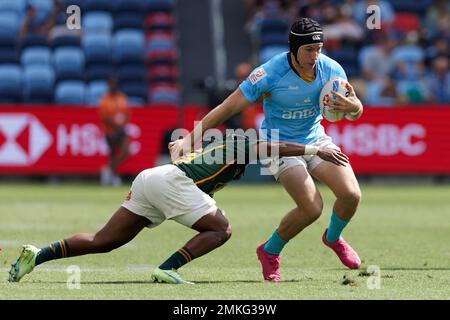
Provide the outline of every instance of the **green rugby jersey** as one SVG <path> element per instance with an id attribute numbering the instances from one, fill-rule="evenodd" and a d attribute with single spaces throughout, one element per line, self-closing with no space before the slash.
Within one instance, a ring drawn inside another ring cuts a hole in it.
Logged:
<path id="1" fill-rule="evenodd" d="M 251 161 L 256 160 L 256 149 L 252 147 L 257 144 L 259 140 L 251 140 L 247 136 L 231 134 L 226 136 L 220 141 L 214 141 L 207 144 L 201 149 L 192 152 L 173 162 L 174 164 L 186 173 L 203 192 L 212 195 L 223 187 L 232 180 L 236 180 L 240 178 L 244 172 L 247 164 Z"/>

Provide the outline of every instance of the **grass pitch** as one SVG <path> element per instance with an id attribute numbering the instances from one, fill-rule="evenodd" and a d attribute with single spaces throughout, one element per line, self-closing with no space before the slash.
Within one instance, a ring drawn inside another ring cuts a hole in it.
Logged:
<path id="1" fill-rule="evenodd" d="M 450 186 L 362 186 L 363 200 L 355 217 L 344 232 L 345 238 L 358 252 L 364 262 L 361 270 L 346 270 L 333 252 L 321 243 L 321 236 L 329 221 L 331 207 L 334 199 L 332 193 L 324 187 L 320 187 L 325 204 L 323 216 L 288 244 L 282 254 L 282 284 L 263 283 L 259 263 L 255 254 L 256 246 L 269 237 L 285 213 L 293 207 L 293 202 L 281 186 L 273 184 L 255 186 L 231 185 L 216 195 L 217 203 L 225 210 L 233 228 L 233 236 L 224 246 L 196 260 L 180 269 L 182 276 L 197 283 L 193 287 L 151 283 L 150 272 L 194 235 L 193 231 L 171 221 L 166 222 L 156 229 L 145 229 L 129 244 L 110 253 L 85 256 L 52 261 L 39 266 L 19 283 L 8 283 L 6 279 L 10 264 L 17 258 L 22 244 L 30 243 L 40 247 L 78 232 L 94 232 L 104 224 L 121 203 L 128 191 L 128 187 L 116 189 L 87 185 L 10 185 L 0 185 L 0 299 L 184 299 L 188 300 L 229 299 L 450 299 Z M 66 268 L 76 264 L 81 270 L 81 289 L 68 289 L 67 282 L 70 276 Z M 380 269 L 380 278 L 366 269 L 370 266 Z"/>

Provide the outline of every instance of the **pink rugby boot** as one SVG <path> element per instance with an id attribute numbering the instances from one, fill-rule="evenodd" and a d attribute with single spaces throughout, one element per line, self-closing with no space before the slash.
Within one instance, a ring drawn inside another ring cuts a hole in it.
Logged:
<path id="1" fill-rule="evenodd" d="M 345 238 L 341 237 L 336 241 L 332 243 L 328 242 L 326 238 L 327 228 L 322 236 L 322 240 L 324 244 L 332 249 L 337 255 L 341 261 L 344 265 L 351 269 L 358 269 L 361 264 L 361 260 L 356 252 L 344 239 Z"/>
<path id="2" fill-rule="evenodd" d="M 258 246 L 256 252 L 257 256 L 261 263 L 263 276 L 266 281 L 277 282 L 281 282 L 280 269 L 280 255 L 276 255 L 267 253 L 264 249 L 264 247 L 267 241 Z"/>

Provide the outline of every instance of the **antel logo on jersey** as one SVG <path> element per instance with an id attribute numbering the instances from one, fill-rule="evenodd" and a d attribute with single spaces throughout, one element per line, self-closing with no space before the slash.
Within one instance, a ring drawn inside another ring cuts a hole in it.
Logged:
<path id="1" fill-rule="evenodd" d="M 30 165 L 36 162 L 51 145 L 53 142 L 53 138 L 47 130 L 35 116 L 30 114 L 22 114 L 0 113 L 0 165 Z"/>

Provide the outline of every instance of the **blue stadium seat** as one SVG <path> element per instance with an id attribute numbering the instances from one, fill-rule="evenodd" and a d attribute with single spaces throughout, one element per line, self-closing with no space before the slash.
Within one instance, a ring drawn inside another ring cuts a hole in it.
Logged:
<path id="1" fill-rule="evenodd" d="M 20 40 L 20 47 L 23 49 L 28 47 L 39 46 L 48 46 L 48 42 L 47 38 L 43 35 L 33 34 L 27 34 L 21 39 Z"/>
<path id="2" fill-rule="evenodd" d="M 21 21 L 18 15 L 12 12 L 0 12 L 0 46 L 14 46 L 16 42 L 16 38 L 21 26 Z"/>
<path id="3" fill-rule="evenodd" d="M 117 15 L 116 15 L 114 19 L 114 30 L 125 29 L 129 28 L 132 29 L 143 29 L 144 23 L 144 18 L 142 14 L 138 13 L 121 13 Z"/>
<path id="4" fill-rule="evenodd" d="M 70 79 L 75 80 L 79 80 L 83 78 L 84 68 L 84 56 L 82 50 L 78 48 L 70 47 L 62 47 L 55 50 L 53 54 L 53 59 L 57 80 L 65 80 Z"/>
<path id="5" fill-rule="evenodd" d="M 12 47 L 0 47 L 0 63 L 17 63 L 19 62 L 19 58 L 18 53 L 16 49 Z"/>
<path id="6" fill-rule="evenodd" d="M 84 30 L 86 34 L 111 33 L 113 26 L 113 20 L 112 16 L 109 12 L 93 11 L 92 12 L 88 12 L 82 16 L 82 23 Z"/>
<path id="7" fill-rule="evenodd" d="M 93 63 L 112 63 L 112 40 L 110 35 L 106 33 L 101 33 L 97 34 L 87 34 L 83 37 L 82 44 L 85 56 L 86 65 L 89 65 Z"/>
<path id="8" fill-rule="evenodd" d="M 135 81 L 137 81 L 146 82 L 147 78 L 146 71 L 146 66 L 143 64 L 136 64 L 132 65 L 123 65 L 118 68 L 117 74 L 117 78 L 118 78 L 120 82 Z"/>
<path id="9" fill-rule="evenodd" d="M 94 64 L 96 65 L 91 65 L 86 68 L 85 75 L 85 80 L 88 81 L 103 80 L 107 80 L 112 76 L 114 75 L 114 69 L 113 65 L 109 64 Z"/>
<path id="10" fill-rule="evenodd" d="M 178 79 L 178 68 L 175 66 L 160 65 L 156 65 L 149 68 L 149 79 L 151 83 L 158 83 L 163 82 L 176 83 Z"/>
<path id="11" fill-rule="evenodd" d="M 61 35 L 56 37 L 52 39 L 51 46 L 55 49 L 61 47 L 67 46 L 80 47 L 81 43 L 81 41 L 80 37 L 73 35 Z"/>
<path id="12" fill-rule="evenodd" d="M 49 48 L 47 47 L 41 46 L 38 46 L 34 47 L 29 47 L 23 50 L 21 56 L 21 62 L 23 66 L 34 64 L 47 64 L 47 65 L 51 64 L 51 53 Z"/>
<path id="13" fill-rule="evenodd" d="M 152 104 L 173 104 L 178 105 L 180 102 L 180 94 L 177 88 L 166 86 L 156 86 L 150 90 L 149 98 L 149 102 Z"/>
<path id="14" fill-rule="evenodd" d="M 11 64 L 0 64 L 0 102 L 20 102 L 21 98 L 22 78 L 22 71 L 19 65 Z"/>
<path id="15" fill-rule="evenodd" d="M 114 4 L 113 6 L 114 1 L 108 0 L 84 0 L 83 6 L 82 7 L 83 11 L 112 11 L 114 8 Z"/>
<path id="16" fill-rule="evenodd" d="M 25 102 L 34 103 L 48 103 L 53 101 L 53 90 L 55 75 L 52 67 L 48 65 L 31 65 L 29 66 L 25 66 L 24 71 L 24 79 L 23 96 Z"/>
<path id="17" fill-rule="evenodd" d="M 76 5 L 82 9 L 85 2 L 85 0 L 61 0 L 62 3 L 65 8 L 69 7 L 71 5 Z"/>
<path id="18" fill-rule="evenodd" d="M 148 95 L 147 86 L 145 83 L 139 82 L 123 82 L 125 83 L 120 83 L 120 88 L 129 98 L 134 97 L 142 99 L 143 101 L 147 101 Z"/>
<path id="19" fill-rule="evenodd" d="M 115 8 L 114 8 L 116 12 L 125 13 L 142 13 L 144 12 L 146 8 L 145 1 L 139 0 L 116 0 L 115 3 Z"/>
<path id="20" fill-rule="evenodd" d="M 87 87 L 86 98 L 86 103 L 89 105 L 93 106 L 97 106 L 100 102 L 102 97 L 107 93 L 108 89 L 108 85 L 106 81 L 99 80 L 95 81 L 91 81 Z"/>
<path id="21" fill-rule="evenodd" d="M 68 80 L 67 81 L 63 81 L 59 83 L 56 87 L 55 92 L 55 102 L 59 104 L 85 104 L 85 98 L 86 90 L 84 82 L 80 81 Z"/>
<path id="22" fill-rule="evenodd" d="M 0 12 L 11 12 L 21 16 L 24 14 L 26 5 L 26 1 L 24 0 L 1 0 L 0 3 Z"/>
<path id="23" fill-rule="evenodd" d="M 133 63 L 140 63 L 144 62 L 144 47 L 145 43 L 144 36 L 143 32 L 139 30 L 129 29 L 123 29 L 116 32 L 113 38 L 113 53 L 115 60 L 118 64 Z"/>
<path id="24" fill-rule="evenodd" d="M 146 4 L 146 11 L 150 13 L 157 12 L 173 12 L 174 8 L 174 1 L 172 0 L 145 0 Z"/>

